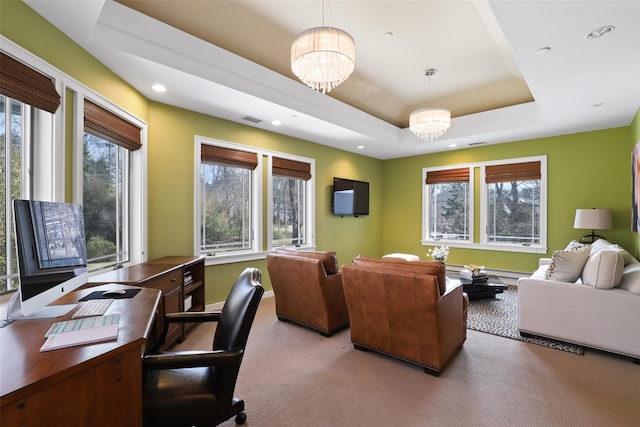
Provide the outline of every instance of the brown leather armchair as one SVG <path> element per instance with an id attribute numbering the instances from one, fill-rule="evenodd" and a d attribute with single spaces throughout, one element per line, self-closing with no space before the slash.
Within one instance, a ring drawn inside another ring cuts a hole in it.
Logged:
<path id="1" fill-rule="evenodd" d="M 342 267 L 344 292 L 350 316 L 351 340 L 357 350 L 372 350 L 422 366 L 425 372 L 438 376 L 463 344 L 466 338 L 466 316 L 468 301 L 460 284 L 447 286 L 444 263 L 425 261 L 411 262 L 390 258 L 380 259 L 356 256 L 351 264 Z"/>
<path id="2" fill-rule="evenodd" d="M 276 306 L 276 314 L 279 320 L 294 322 L 316 330 L 326 337 L 349 325 L 349 319 L 342 286 L 342 274 L 338 269 L 337 256 L 335 252 L 325 251 L 299 251 L 283 248 L 278 248 L 275 253 L 266 255 L 267 267 L 274 293 Z"/>
<path id="3" fill-rule="evenodd" d="M 145 355 L 142 360 L 143 374 L 143 417 L 144 425 L 149 427 L 210 426 L 218 425 L 234 416 L 237 424 L 243 424 L 246 420 L 243 399 L 233 397 L 236 382 L 248 337 L 264 290 L 261 284 L 261 272 L 255 268 L 247 268 L 238 278 L 231 290 L 221 312 L 195 312 L 173 313 L 166 315 L 162 337 L 156 348 L 160 347 L 167 333 L 169 323 L 187 323 L 217 321 L 213 342 L 212 351 L 198 351 L 170 352 Z"/>

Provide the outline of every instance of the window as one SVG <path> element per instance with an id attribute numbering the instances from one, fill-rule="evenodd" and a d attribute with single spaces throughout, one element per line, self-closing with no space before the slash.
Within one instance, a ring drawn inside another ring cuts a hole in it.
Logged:
<path id="1" fill-rule="evenodd" d="M 450 246 L 478 249 L 538 253 L 546 253 L 546 156 L 476 163 L 452 168 L 425 168 L 423 186 L 423 223 L 424 227 L 423 244 L 430 245 L 444 241 Z M 474 235 L 473 223 L 480 224 L 480 232 Z M 480 194 L 480 200 L 474 201 L 474 194 Z"/>
<path id="2" fill-rule="evenodd" d="M 89 267 L 116 265 L 126 261 L 143 262 L 146 245 L 146 185 L 145 178 L 146 148 L 142 143 L 146 138 L 146 124 L 35 56 L 0 36 L 2 72 L 0 76 L 0 128 L 2 173 L 0 184 L 3 194 L 0 204 L 0 292 L 19 286 L 13 235 L 11 201 L 15 198 L 54 201 L 69 200 L 84 205 L 86 230 L 101 238 L 90 243 L 102 255 L 96 255 Z M 66 150 L 66 135 L 82 136 L 73 139 L 73 162 L 69 165 Z M 68 106 L 77 105 L 77 109 L 61 109 L 62 99 L 59 93 L 66 93 L 65 100 Z M 90 101 L 85 102 L 85 98 L 100 99 L 100 106 Z"/>
<path id="3" fill-rule="evenodd" d="M 303 162 L 274 157 L 272 171 L 273 178 L 272 183 L 273 193 L 272 206 L 272 247 L 291 246 L 306 246 L 306 239 L 305 218 L 306 198 L 305 194 L 306 182 L 311 179 L 310 164 Z"/>
<path id="4" fill-rule="evenodd" d="M 541 236 L 540 209 L 541 182 L 540 161 L 486 166 L 485 175 L 488 196 L 486 201 L 487 217 L 486 238 L 488 242 L 493 243 L 520 244 L 525 245 L 539 245 Z"/>
<path id="5" fill-rule="evenodd" d="M 3 219 L 0 223 L 0 244 L 2 251 L 0 258 L 0 292 L 18 287 L 17 275 L 18 271 L 17 260 L 15 250 L 12 214 L 12 199 L 23 197 L 22 184 L 26 184 L 24 175 L 27 170 L 28 161 L 26 148 L 28 144 L 25 140 L 25 116 L 29 110 L 28 106 L 16 100 L 0 95 L 0 139 L 2 143 L 0 158 L 3 168 L 3 173 L 0 177 L 0 187 L 3 192 L 3 197 L 0 203 L 0 210 Z"/>
<path id="6" fill-rule="evenodd" d="M 0 76 L 0 159 L 1 166 L 0 187 L 3 193 L 0 202 L 0 293 L 19 287 L 18 270 L 14 239 L 12 200 L 18 198 L 30 198 L 34 195 L 48 195 L 39 184 L 52 170 L 39 164 L 51 151 L 53 113 L 57 111 L 62 101 L 52 79 L 8 55 L 4 52 L 0 52 L 0 60 L 3 72 Z M 54 180 L 49 176 L 46 182 L 50 183 Z"/>
<path id="7" fill-rule="evenodd" d="M 140 137 L 140 128 L 119 117 L 85 98 L 84 105 L 84 119 L 82 185 L 82 194 L 89 272 L 130 262 L 129 228 L 130 224 L 130 209 L 129 205 L 130 195 L 130 151 L 138 150 L 141 146 Z"/>
<path id="8" fill-rule="evenodd" d="M 253 200 L 254 184 L 254 171 L 258 165 L 258 158 L 256 153 L 208 145 L 202 145 L 201 150 L 200 181 L 200 211 L 202 220 L 200 226 L 200 253 L 212 254 L 217 253 L 254 250 L 256 245 L 253 232 L 254 204 Z"/>
<path id="9" fill-rule="evenodd" d="M 276 247 L 286 246 L 313 247 L 313 184 L 313 174 L 314 160 L 196 136 L 197 167 L 198 173 L 196 180 L 196 252 L 208 256 L 207 264 L 239 261 L 264 257 L 264 253 Z"/>
<path id="10" fill-rule="evenodd" d="M 470 182 L 469 168 L 464 168 L 441 170 L 427 170 L 425 182 L 427 188 L 426 201 L 426 233 L 425 240 L 456 240 L 469 241 L 471 234 L 471 224 L 470 217 L 471 213 Z"/>

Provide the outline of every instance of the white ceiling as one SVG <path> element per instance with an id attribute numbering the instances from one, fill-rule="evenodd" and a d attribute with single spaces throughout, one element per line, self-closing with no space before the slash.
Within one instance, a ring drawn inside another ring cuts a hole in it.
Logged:
<path id="1" fill-rule="evenodd" d="M 513 0 L 331 1 L 324 23 L 348 31 L 356 41 L 356 69 L 352 76 L 328 95 L 318 94 L 300 83 L 290 71 L 289 45 L 297 33 L 309 27 L 322 25 L 321 1 L 233 1 L 25 0 L 26 3 L 150 99 L 267 130 L 381 159 L 396 158 L 461 148 L 480 143 L 492 144 L 630 125 L 640 105 L 640 2 L 636 0 L 614 1 L 519 1 Z M 408 130 L 408 114 L 427 104 L 437 103 L 452 110 L 452 127 L 434 143 L 423 142 Z M 615 26 L 614 32 L 592 41 L 586 37 L 591 30 L 607 25 Z M 429 95 L 424 69 L 437 68 Z M 156 93 L 150 88 L 155 83 L 165 84 L 168 92 Z M 247 116 L 262 120 L 256 124 L 243 119 Z M 544 55 L 536 52 L 545 46 L 552 49 Z M 278 128 L 270 123 L 276 118 L 283 122 Z"/>

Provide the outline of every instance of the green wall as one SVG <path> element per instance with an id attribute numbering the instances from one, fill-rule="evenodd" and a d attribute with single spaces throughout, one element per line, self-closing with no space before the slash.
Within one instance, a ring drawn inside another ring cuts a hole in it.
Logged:
<path id="1" fill-rule="evenodd" d="M 569 240 L 579 237 L 585 231 L 572 229 L 575 209 L 596 206 L 613 210 L 615 229 L 604 233 L 610 240 L 631 248 L 637 257 L 640 246 L 640 235 L 630 232 L 631 149 L 640 139 L 640 110 L 629 127 L 440 153 L 385 161 L 381 161 L 154 102 L 148 100 L 21 1 L 0 0 L 0 33 L 147 122 L 149 126 L 148 151 L 148 258 L 193 253 L 194 134 L 309 157 L 316 159 L 316 242 L 319 250 L 336 250 L 341 264 L 347 263 L 357 254 L 376 256 L 392 252 L 416 253 L 425 259 L 426 248 L 421 245 L 421 169 L 425 167 L 547 154 L 549 183 L 548 244 L 550 251 L 564 247 Z M 330 213 L 332 179 L 334 175 L 371 182 L 370 216 L 338 218 Z M 537 264 L 538 255 L 459 249 L 453 248 L 449 260 L 453 264 L 474 263 L 507 270 L 532 271 Z M 263 283 L 271 289 L 264 260 L 207 267 L 206 303 L 221 301 L 240 271 L 250 265 L 263 270 Z"/>
<path id="2" fill-rule="evenodd" d="M 383 252 L 407 252 L 426 257 L 426 248 L 421 245 L 421 172 L 423 167 L 427 167 L 542 155 L 547 154 L 548 182 L 548 256 L 554 250 L 563 249 L 569 241 L 584 235 L 588 231 L 572 229 L 576 209 L 594 207 L 612 209 L 615 230 L 603 232 L 609 240 L 627 247 L 631 244 L 629 235 L 631 178 L 630 165 L 630 153 L 627 142 L 630 138 L 630 127 L 621 128 L 473 148 L 385 161 L 383 166 L 384 176 L 384 195 Z M 540 255 L 452 248 L 447 262 L 454 264 L 475 264 L 500 269 L 526 272 L 535 270 Z M 478 200 L 476 200 L 476 217 L 478 214 Z"/>
<path id="3" fill-rule="evenodd" d="M 319 250 L 332 250 L 337 252 L 340 264 L 348 263 L 352 257 L 362 253 L 378 257 L 382 252 L 382 161 L 262 130 L 159 103 L 150 102 L 150 111 L 148 172 L 149 218 L 149 259 L 172 254 L 192 254 L 194 245 L 194 135 L 198 135 L 270 150 L 315 158 L 316 226 L 316 245 Z M 331 214 L 331 189 L 333 176 L 369 181 L 371 186 L 370 215 L 361 217 L 337 217 Z M 263 282 L 267 290 L 271 288 L 264 260 L 208 267 L 206 272 L 207 302 L 219 301 L 225 298 L 230 285 L 244 268 L 251 266 L 260 268 L 263 273 Z"/>

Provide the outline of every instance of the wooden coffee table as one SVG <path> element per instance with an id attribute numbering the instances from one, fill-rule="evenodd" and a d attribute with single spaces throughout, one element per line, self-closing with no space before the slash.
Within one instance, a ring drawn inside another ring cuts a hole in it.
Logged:
<path id="1" fill-rule="evenodd" d="M 488 281 L 480 284 L 463 284 L 463 291 L 467 294 L 470 301 L 484 299 L 495 298 L 495 295 L 508 289 L 508 286 L 503 283 L 499 277 L 495 276 L 489 276 Z M 452 280 L 460 281 L 458 277 Z"/>

